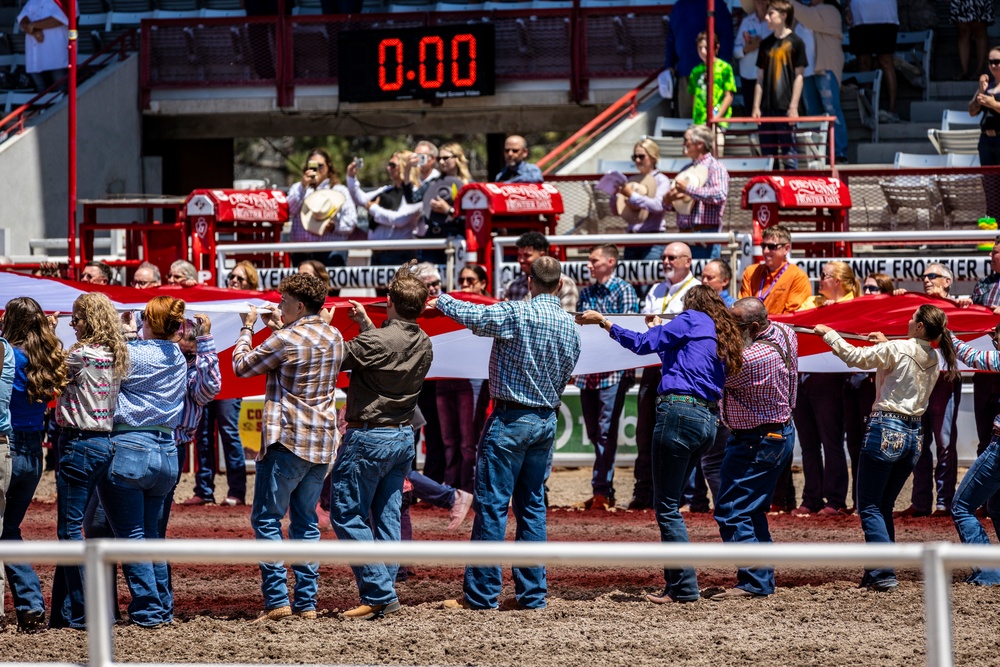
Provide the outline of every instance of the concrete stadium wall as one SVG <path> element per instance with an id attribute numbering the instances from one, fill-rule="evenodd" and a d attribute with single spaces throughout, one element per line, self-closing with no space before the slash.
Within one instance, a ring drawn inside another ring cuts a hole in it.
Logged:
<path id="1" fill-rule="evenodd" d="M 67 135 L 68 103 L 64 100 L 43 115 L 34 126 L 0 145 L 0 229 L 6 229 L 7 247 L 2 249 L 5 254 L 21 256 L 30 254 L 29 240 L 40 238 L 65 238 L 68 232 Z M 139 60 L 136 54 L 126 60 L 106 68 L 80 87 L 78 109 L 78 199 L 105 197 L 110 194 L 141 193 L 144 189 L 141 153 L 142 121 L 138 100 Z M 152 184 L 151 191 L 158 192 L 158 184 Z M 65 251 L 53 251 L 52 254 L 65 255 Z"/>

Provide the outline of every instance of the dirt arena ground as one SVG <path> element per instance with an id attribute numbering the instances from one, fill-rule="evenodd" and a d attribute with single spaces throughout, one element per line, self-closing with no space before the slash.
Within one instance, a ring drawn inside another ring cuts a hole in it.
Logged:
<path id="1" fill-rule="evenodd" d="M 644 601 L 644 593 L 662 588 L 660 572 L 630 568 L 549 568 L 549 607 L 539 611 L 480 612 L 439 610 L 440 601 L 461 594 L 461 568 L 419 567 L 415 576 L 398 586 L 403 611 L 378 622 L 344 621 L 338 613 L 357 604 L 357 590 L 349 568 L 324 566 L 321 571 L 318 621 L 291 619 L 265 625 L 250 624 L 261 608 L 258 569 L 251 566 L 183 565 L 173 568 L 178 620 L 170 627 L 153 631 L 123 625 L 115 628 L 116 658 L 122 661 L 293 663 L 408 665 L 529 665 L 563 667 L 587 663 L 636 667 L 648 665 L 905 665 L 925 662 L 922 586 L 918 571 L 900 570 L 900 590 L 885 595 L 857 589 L 860 573 L 852 569 L 778 570 L 776 595 L 764 599 L 657 606 Z M 553 474 L 549 531 L 551 541 L 655 541 L 659 537 L 652 511 L 589 513 L 571 507 L 589 496 L 589 470 L 561 470 Z M 1000 591 L 955 583 L 952 589 L 956 665 L 997 665 L 996 637 L 1000 635 Z M 39 635 L 21 635 L 15 630 L 8 597 L 8 625 L 0 633 L 0 661 L 86 661 L 86 633 L 55 629 Z M 252 538 L 248 508 L 205 507 L 178 507 L 172 515 L 169 537 Z M 772 514 L 770 521 L 775 541 L 858 542 L 863 540 L 857 517 L 801 518 Z M 23 529 L 26 539 L 54 539 L 56 514 L 52 473 L 46 473 Z M 447 532 L 445 511 L 418 505 L 412 514 L 416 537 L 431 540 L 468 539 L 469 519 L 458 534 Z M 957 540 L 950 518 L 897 521 L 899 541 Z M 710 514 L 687 514 L 688 527 L 693 541 L 717 541 L 718 531 Z M 700 569 L 700 587 L 733 585 L 734 573 L 726 569 Z M 631 469 L 619 469 L 617 485 L 620 499 L 630 498 Z M 52 567 L 37 568 L 47 594 L 51 587 Z M 900 497 L 900 508 L 909 503 L 909 488 Z M 504 598 L 513 594 L 506 572 Z M 193 484 L 182 480 L 181 499 Z"/>

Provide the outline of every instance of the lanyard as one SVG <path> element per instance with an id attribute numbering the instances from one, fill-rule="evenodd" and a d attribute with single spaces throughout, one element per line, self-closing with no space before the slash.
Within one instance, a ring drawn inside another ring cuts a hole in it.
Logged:
<path id="1" fill-rule="evenodd" d="M 788 267 L 790 263 L 786 262 L 774 279 L 774 281 L 770 286 L 766 292 L 763 292 L 764 284 L 766 283 L 769 273 L 766 271 L 764 276 L 761 281 L 757 294 L 757 298 L 763 303 L 773 289 L 780 278 Z"/>
<path id="2" fill-rule="evenodd" d="M 663 303 L 661 307 L 661 314 L 666 313 L 667 308 L 672 301 L 677 295 L 683 291 L 685 286 L 694 279 L 693 273 L 685 282 L 681 284 L 677 291 L 670 295 L 664 298 Z"/>

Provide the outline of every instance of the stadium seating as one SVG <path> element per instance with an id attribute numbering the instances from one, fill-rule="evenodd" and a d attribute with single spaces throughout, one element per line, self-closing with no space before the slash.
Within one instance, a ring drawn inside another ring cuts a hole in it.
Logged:
<path id="1" fill-rule="evenodd" d="M 842 84 L 853 81 L 858 85 L 858 106 L 863 124 L 872 130 L 872 141 L 877 143 L 879 139 L 879 114 L 880 92 L 883 74 L 880 68 L 869 72 L 844 72 Z"/>
<path id="2" fill-rule="evenodd" d="M 978 153 L 978 142 L 981 134 L 980 129 L 952 130 L 928 129 L 928 137 L 939 154 L 954 153 L 961 153 L 974 154 Z"/>
<path id="3" fill-rule="evenodd" d="M 938 154 L 918 154 L 902 152 L 897 152 L 894 161 L 894 168 L 898 169 L 907 168 L 930 168 L 943 167 L 947 166 L 947 156 Z"/>
<path id="4" fill-rule="evenodd" d="M 718 159 L 726 168 L 730 172 L 749 171 L 753 172 L 768 171 L 772 171 L 774 167 L 774 158 L 769 156 L 767 157 L 737 158 L 731 157 L 725 157 Z"/>
<path id="5" fill-rule="evenodd" d="M 978 128 L 980 124 L 981 115 L 971 116 L 966 109 L 949 109 L 942 112 L 942 121 L 941 130 L 946 131 L 950 130 L 963 129 Z"/>

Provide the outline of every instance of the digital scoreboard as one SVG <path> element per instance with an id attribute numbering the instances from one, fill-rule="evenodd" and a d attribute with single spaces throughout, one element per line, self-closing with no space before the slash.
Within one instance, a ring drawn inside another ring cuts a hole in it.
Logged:
<path id="1" fill-rule="evenodd" d="M 495 30 L 492 24 L 477 23 L 468 25 L 451 25 L 421 28 L 354 30 L 341 32 L 339 36 L 339 96 L 342 101 L 355 103 L 421 99 L 429 101 L 493 95 L 495 88 Z"/>

